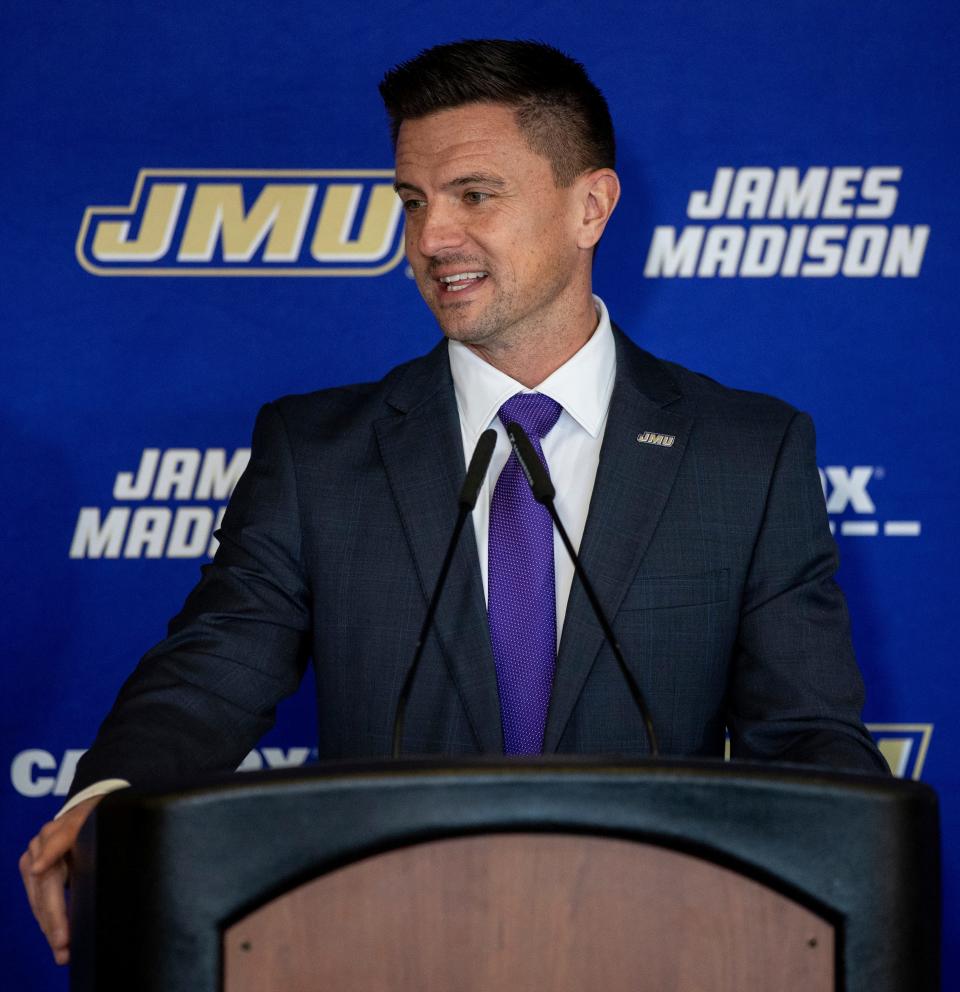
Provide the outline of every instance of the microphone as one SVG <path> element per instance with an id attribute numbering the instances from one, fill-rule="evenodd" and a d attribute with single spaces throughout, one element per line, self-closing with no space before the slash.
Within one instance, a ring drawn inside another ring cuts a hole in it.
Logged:
<path id="1" fill-rule="evenodd" d="M 604 635 L 610 645 L 627 684 L 631 695 L 642 717 L 652 756 L 659 757 L 659 750 L 651 715 L 641 690 L 627 665 L 615 636 L 577 554 L 559 517 L 554 504 L 556 491 L 528 436 L 519 424 L 512 422 L 506 428 L 508 437 L 537 502 L 546 508 L 574 565 L 575 573 L 579 578 Z"/>
<path id="2" fill-rule="evenodd" d="M 445 584 L 459 538 L 468 516 L 474 508 L 496 444 L 496 431 L 489 429 L 482 433 L 477 443 L 458 497 L 459 512 L 452 534 L 416 645 L 414 656 L 401 689 L 397 704 L 393 726 L 392 757 L 400 757 L 406 707 L 415 677 L 443 588 Z"/>

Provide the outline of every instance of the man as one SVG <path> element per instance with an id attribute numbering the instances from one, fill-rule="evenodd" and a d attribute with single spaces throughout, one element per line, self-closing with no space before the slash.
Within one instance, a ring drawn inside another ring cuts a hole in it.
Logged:
<path id="1" fill-rule="evenodd" d="M 141 661 L 79 767 L 67 810 L 33 839 L 20 864 L 32 906 L 60 963 L 69 956 L 63 889 L 70 848 L 89 813 L 110 786 L 169 780 L 197 770 L 233 768 L 271 724 L 276 701 L 295 689 L 309 656 L 317 669 L 320 757 L 387 755 L 396 701 L 453 522 L 464 465 L 482 430 L 497 430 L 497 449 L 472 520 L 473 535 L 460 548 L 408 703 L 404 749 L 411 753 L 647 753 L 645 727 L 564 552 L 509 456 L 504 423 L 521 421 L 542 453 L 558 491 L 558 509 L 580 551 L 652 712 L 662 754 L 720 756 L 728 727 L 734 756 L 796 761 L 873 772 L 885 769 L 859 718 L 863 690 L 851 651 L 844 600 L 831 579 L 837 563 L 816 472 L 809 418 L 768 397 L 734 391 L 640 351 L 611 324 L 605 306 L 591 294 L 592 256 L 619 198 L 612 127 L 605 101 L 579 65 L 547 45 L 484 40 L 440 46 L 391 71 L 380 86 L 394 127 L 397 190 L 406 211 L 406 249 L 419 289 L 447 338 L 430 354 L 391 371 L 383 381 L 284 399 L 263 409 L 256 425 L 250 463 L 225 516 L 219 551 L 162 643 Z"/>

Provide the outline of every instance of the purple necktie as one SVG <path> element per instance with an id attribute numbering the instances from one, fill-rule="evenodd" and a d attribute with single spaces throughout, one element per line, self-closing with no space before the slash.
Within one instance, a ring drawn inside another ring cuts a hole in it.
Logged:
<path id="1" fill-rule="evenodd" d="M 505 754 L 541 753 L 556 660 L 556 615 L 553 528 L 548 511 L 536 502 L 515 453 L 511 454 L 498 479 L 491 499 L 488 544 L 488 619 L 499 690 Z M 555 425 L 563 408 L 546 395 L 530 393 L 513 395 L 500 409 L 499 417 L 504 426 L 516 421 L 527 433 L 542 463 L 546 465 L 540 441 Z"/>

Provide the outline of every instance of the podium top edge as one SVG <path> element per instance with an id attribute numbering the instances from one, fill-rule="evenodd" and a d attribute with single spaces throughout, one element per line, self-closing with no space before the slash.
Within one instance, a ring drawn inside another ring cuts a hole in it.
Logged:
<path id="1" fill-rule="evenodd" d="M 578 785 L 623 785 L 628 782 L 666 785 L 671 782 L 689 787 L 755 789 L 772 792 L 842 792 L 876 800 L 889 799 L 937 802 L 936 792 L 925 783 L 885 776 L 818 768 L 814 766 L 766 762 L 727 762 L 717 759 L 648 759 L 554 755 L 533 757 L 474 756 L 446 758 L 432 756 L 366 760 L 335 759 L 292 768 L 258 771 L 206 774 L 177 782 L 119 790 L 108 797 L 110 804 L 195 804 L 207 800 L 248 799 L 255 795 L 293 794 L 309 790 L 321 793 L 395 786 L 410 788 L 419 784 L 435 786 L 443 782 L 500 785 L 567 780 Z"/>

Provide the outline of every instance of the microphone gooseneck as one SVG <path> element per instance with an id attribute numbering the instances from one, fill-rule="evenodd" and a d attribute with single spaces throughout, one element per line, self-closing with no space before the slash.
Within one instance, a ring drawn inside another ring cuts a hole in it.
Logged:
<path id="1" fill-rule="evenodd" d="M 417 642 L 413 659 L 408 670 L 398 698 L 393 726 L 392 741 L 392 756 L 396 758 L 400 756 L 406 708 L 416 672 L 418 668 L 439 601 L 461 533 L 467 518 L 474 508 L 496 444 L 496 432 L 488 428 L 479 438 L 469 465 L 458 498 L 458 514 L 451 537 Z"/>
<path id="2" fill-rule="evenodd" d="M 598 599 L 556 510 L 554 503 L 556 492 L 548 474 L 523 428 L 518 423 L 510 423 L 507 427 L 507 435 L 536 500 L 547 509 L 572 562 L 604 635 L 611 647 L 635 703 L 643 720 L 652 756 L 660 755 L 651 715 L 642 692 L 626 662 L 612 628 L 603 611 Z"/>

